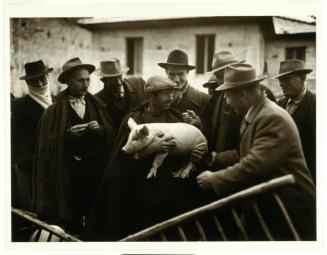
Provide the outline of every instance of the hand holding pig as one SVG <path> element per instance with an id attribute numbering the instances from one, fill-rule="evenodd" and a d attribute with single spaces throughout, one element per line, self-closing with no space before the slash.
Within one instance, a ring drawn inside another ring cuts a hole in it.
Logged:
<path id="1" fill-rule="evenodd" d="M 202 159 L 206 153 L 207 151 L 202 147 L 198 147 L 200 148 L 197 148 L 191 151 L 190 156 L 190 160 L 195 163 L 199 163 Z"/>
<path id="2" fill-rule="evenodd" d="M 177 155 L 192 155 L 186 167 L 184 167 L 176 171 L 173 176 L 183 178 L 188 177 L 191 170 L 195 169 L 195 163 L 200 160 L 207 151 L 207 143 L 206 139 L 199 129 L 192 125 L 185 123 L 151 123 L 138 125 L 132 118 L 128 118 L 128 126 L 130 127 L 131 131 L 129 135 L 128 140 L 122 149 L 125 153 L 136 154 L 136 159 L 139 155 L 143 155 L 156 153 L 154 161 L 147 178 L 150 178 L 156 176 L 157 169 L 161 166 L 168 154 Z"/>
<path id="3" fill-rule="evenodd" d="M 209 171 L 205 171 L 203 172 L 199 175 L 197 177 L 197 182 L 200 188 L 204 190 L 208 190 L 212 188 L 212 183 L 211 185 L 210 179 L 212 178 L 213 172 Z"/>

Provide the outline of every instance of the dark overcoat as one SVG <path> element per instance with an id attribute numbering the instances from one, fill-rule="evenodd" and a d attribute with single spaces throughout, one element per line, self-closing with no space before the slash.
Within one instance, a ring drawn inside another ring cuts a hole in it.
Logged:
<path id="1" fill-rule="evenodd" d="M 183 97 L 179 103 L 174 105 L 174 107 L 182 113 L 186 111 L 186 110 L 190 110 L 194 111 L 197 115 L 200 115 L 205 108 L 210 98 L 211 97 L 207 94 L 202 92 L 196 89 L 190 85 L 188 85 L 188 87 L 186 91 L 183 95 Z"/>
<path id="2" fill-rule="evenodd" d="M 86 230 L 83 237 L 85 240 L 102 241 L 117 240 L 137 231 L 174 216 L 197 206 L 199 201 L 200 191 L 195 180 L 195 176 L 185 179 L 173 178 L 172 173 L 188 161 L 188 157 L 182 158 L 175 157 L 168 155 L 163 164 L 159 169 L 155 178 L 145 179 L 151 167 L 155 155 L 146 156 L 138 160 L 134 160 L 131 156 L 122 152 L 121 149 L 126 142 L 130 131 L 127 125 L 128 118 L 131 117 L 139 124 L 144 123 L 142 113 L 144 110 L 144 106 L 142 106 L 129 114 L 122 123 L 115 146 L 115 150 L 99 191 L 93 208 L 86 224 Z M 182 117 L 180 113 L 173 109 L 169 109 L 167 122 L 182 122 Z"/>
<path id="3" fill-rule="evenodd" d="M 298 106 L 298 107 L 291 115 L 295 122 L 299 131 L 300 136 L 306 162 L 310 171 L 314 181 L 316 180 L 316 96 L 311 92 L 308 89 L 303 99 Z M 279 105 L 285 109 L 289 98 L 287 96 L 278 102 Z"/>
<path id="4" fill-rule="evenodd" d="M 128 113 L 134 108 L 143 103 L 144 99 L 144 91 L 145 81 L 141 78 L 135 77 L 125 78 L 123 84 L 125 91 L 124 100 L 119 100 L 106 91 L 106 88 L 103 89 L 96 94 L 94 94 L 107 104 L 107 110 L 112 119 L 116 129 L 118 130 L 123 119 L 126 115 Z"/>
<path id="5" fill-rule="evenodd" d="M 12 187 L 17 187 L 17 190 L 13 189 L 12 197 L 16 198 L 13 205 L 27 210 L 31 210 L 32 194 L 32 181 L 33 163 L 37 134 L 37 127 L 44 110 L 45 109 L 28 95 L 15 99 L 11 101 L 11 135 L 12 169 L 16 170 L 12 172 Z M 53 102 L 55 99 L 53 96 Z M 20 183 L 16 183 L 17 180 Z M 14 177 L 18 177 L 18 179 Z"/>
<path id="6" fill-rule="evenodd" d="M 43 114 L 40 122 L 39 133 L 34 166 L 34 181 L 33 190 L 37 216 L 51 223 L 58 224 L 62 221 L 71 221 L 75 211 L 72 194 L 72 182 L 75 181 L 70 179 L 71 171 L 70 167 L 72 160 L 72 156 L 66 143 L 67 131 L 69 127 L 68 112 L 69 103 L 67 89 L 57 96 L 57 102 L 49 107 Z M 95 112 L 94 116 L 90 116 L 90 120 L 97 120 L 100 125 L 102 125 L 104 134 L 103 138 L 106 145 L 102 148 L 102 157 L 104 162 L 109 158 L 112 148 L 114 137 L 114 133 L 111 120 L 108 115 L 105 104 L 99 99 L 88 93 L 86 97 L 91 104 Z M 98 119 L 93 119 L 95 115 Z"/>

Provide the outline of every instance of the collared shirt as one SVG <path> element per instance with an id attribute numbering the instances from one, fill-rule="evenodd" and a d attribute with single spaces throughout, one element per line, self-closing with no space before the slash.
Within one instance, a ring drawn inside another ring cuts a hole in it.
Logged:
<path id="1" fill-rule="evenodd" d="M 82 119 L 84 118 L 86 105 L 85 96 L 80 96 L 82 97 L 77 98 L 69 95 L 69 97 L 68 99 L 70 104 L 79 117 Z"/>
<path id="2" fill-rule="evenodd" d="M 175 105 L 177 105 L 182 101 L 183 97 L 187 90 L 189 86 L 188 81 L 180 90 L 176 90 L 174 94 L 175 97 L 174 102 L 175 100 Z"/>
<path id="3" fill-rule="evenodd" d="M 303 92 L 301 95 L 297 100 L 293 100 L 290 98 L 288 99 L 286 107 L 286 110 L 290 115 L 293 114 L 298 107 L 298 106 L 302 101 L 304 98 L 307 91 L 305 88 Z"/>

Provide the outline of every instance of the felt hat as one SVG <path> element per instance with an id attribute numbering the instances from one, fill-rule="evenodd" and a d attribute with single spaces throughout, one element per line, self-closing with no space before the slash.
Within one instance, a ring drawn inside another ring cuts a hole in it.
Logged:
<path id="1" fill-rule="evenodd" d="M 180 50 L 174 50 L 170 52 L 167 59 L 167 62 L 163 63 L 158 63 L 159 66 L 166 69 L 169 66 L 174 66 L 183 67 L 189 70 L 195 69 L 197 67 L 188 64 L 188 57 L 186 53 Z"/>
<path id="2" fill-rule="evenodd" d="M 19 79 L 22 80 L 26 80 L 36 78 L 47 74 L 53 71 L 53 68 L 48 68 L 44 63 L 42 60 L 40 60 L 33 62 L 29 62 L 24 65 L 25 71 L 25 75 L 20 77 Z"/>
<path id="3" fill-rule="evenodd" d="M 66 79 L 68 74 L 72 71 L 78 69 L 84 68 L 87 69 L 90 74 L 95 70 L 95 66 L 90 64 L 84 64 L 78 57 L 68 60 L 62 67 L 62 71 L 58 77 L 58 81 L 61 83 L 66 83 Z"/>
<path id="4" fill-rule="evenodd" d="M 227 66 L 225 70 L 224 77 L 224 83 L 216 89 L 218 90 L 216 91 L 220 91 L 233 89 L 243 87 L 251 84 L 255 84 L 267 78 L 266 76 L 260 77 L 258 77 L 255 70 L 252 65 L 246 64 L 240 63 L 242 64 L 236 64 L 231 66 Z"/>

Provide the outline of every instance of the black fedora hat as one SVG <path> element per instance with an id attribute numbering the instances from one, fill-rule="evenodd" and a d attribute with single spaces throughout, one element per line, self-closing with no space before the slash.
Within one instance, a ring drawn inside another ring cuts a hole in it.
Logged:
<path id="1" fill-rule="evenodd" d="M 33 62 L 29 62 L 24 65 L 26 75 L 20 77 L 19 79 L 22 80 L 26 80 L 36 78 L 47 74 L 53 71 L 53 68 L 49 68 L 44 64 L 42 60 L 40 60 Z"/>
<path id="2" fill-rule="evenodd" d="M 312 69 L 307 69 L 305 66 L 305 65 L 304 61 L 296 59 L 288 59 L 290 60 L 281 61 L 280 64 L 279 75 L 278 75 L 272 78 L 277 78 L 293 73 L 303 73 L 307 74 L 313 71 Z"/>
<path id="3" fill-rule="evenodd" d="M 197 67 L 188 64 L 188 57 L 186 53 L 180 50 L 176 50 L 178 49 L 171 51 L 168 56 L 167 61 L 166 63 L 158 63 L 159 66 L 166 69 L 169 66 L 176 66 L 183 67 L 189 70 L 195 69 Z"/>
<path id="4" fill-rule="evenodd" d="M 67 75 L 72 71 L 77 69 L 84 68 L 88 70 L 90 74 L 95 70 L 95 66 L 90 64 L 83 64 L 81 60 L 77 57 L 69 60 L 62 66 L 62 71 L 60 75 L 58 77 L 58 81 L 61 83 L 65 83 Z"/>
<path id="5" fill-rule="evenodd" d="M 208 80 L 207 82 L 202 85 L 204 88 L 213 87 L 218 87 L 218 85 L 217 80 L 215 75 L 211 75 Z"/>
<path id="6" fill-rule="evenodd" d="M 221 91 L 233 89 L 243 87 L 248 85 L 257 83 L 267 78 L 266 76 L 260 77 L 258 77 L 255 70 L 252 65 L 246 64 L 233 64 L 235 65 L 228 66 L 226 67 L 224 75 L 224 83 L 215 90 L 220 91 Z"/>
<path id="7" fill-rule="evenodd" d="M 119 59 L 116 58 L 112 58 L 107 61 L 102 61 L 100 64 L 100 68 L 96 69 L 94 74 L 101 77 L 114 77 L 119 76 L 128 72 L 129 68 L 127 67 L 122 67 L 120 62 Z"/>

